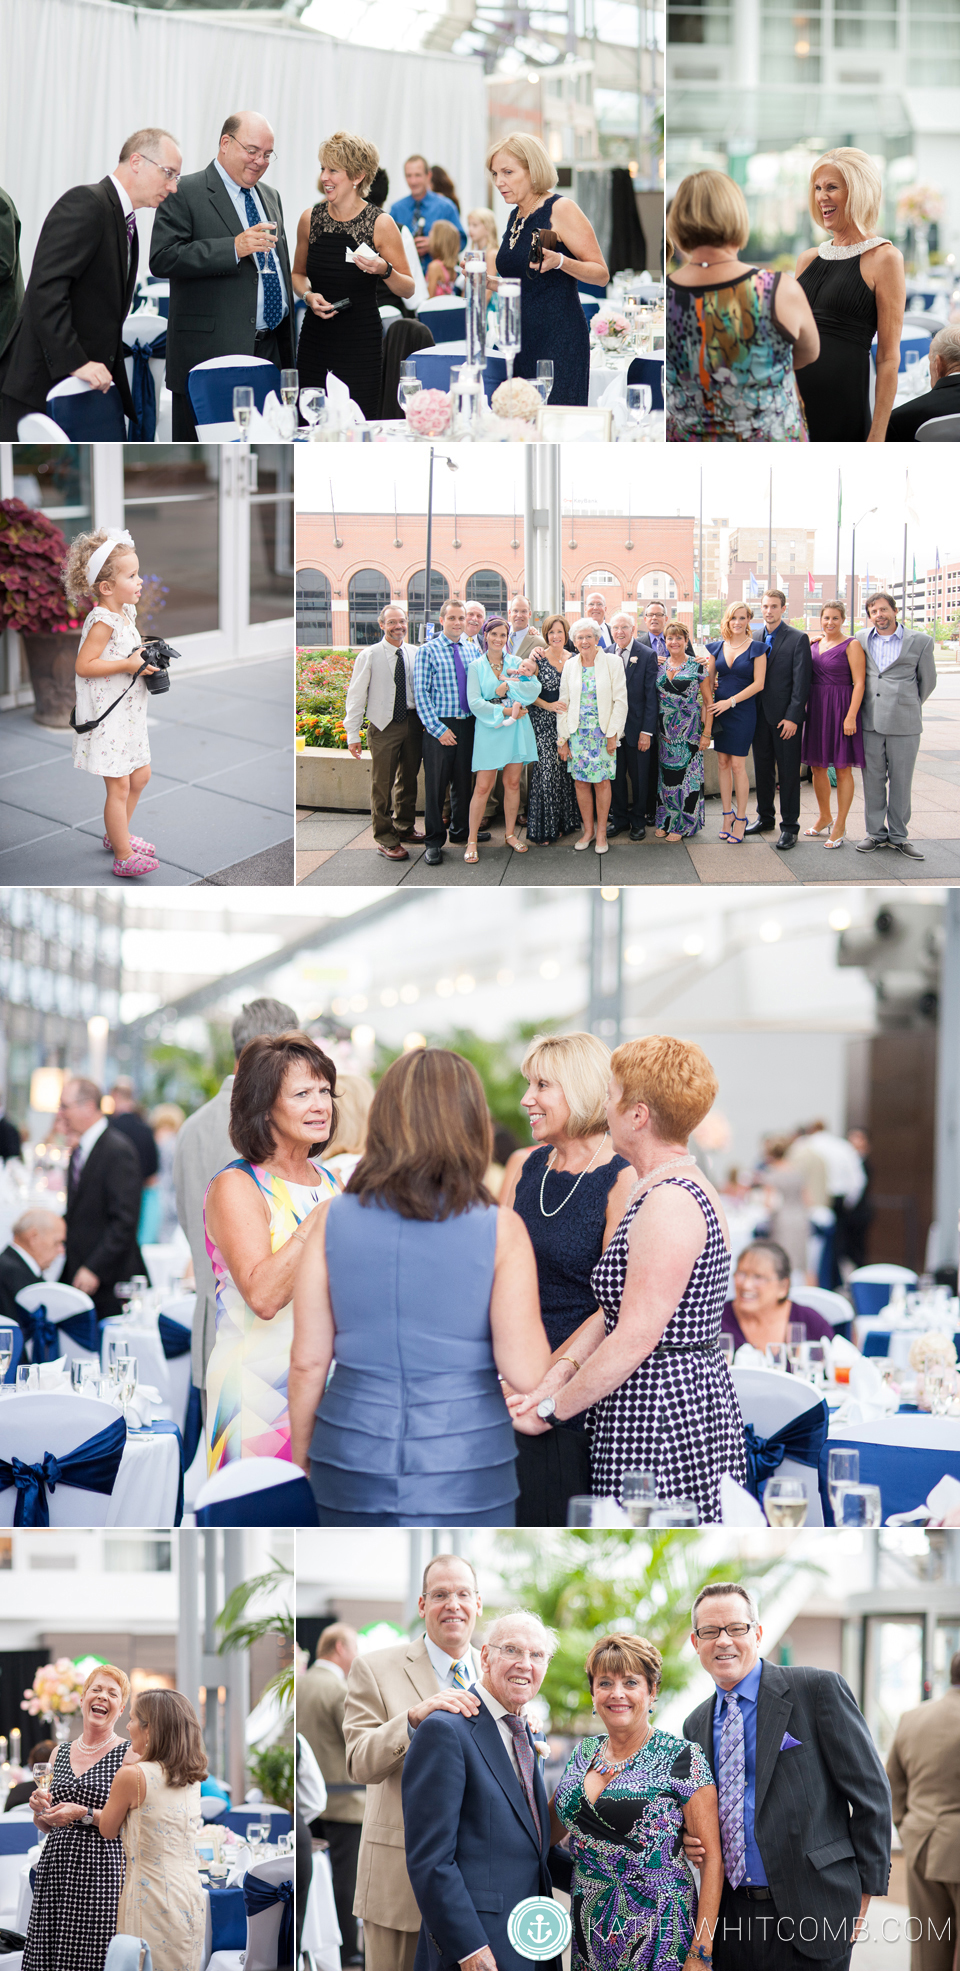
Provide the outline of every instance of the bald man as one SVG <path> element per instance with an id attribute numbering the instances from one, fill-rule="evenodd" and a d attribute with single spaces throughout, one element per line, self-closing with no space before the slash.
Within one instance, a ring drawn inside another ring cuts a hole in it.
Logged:
<path id="1" fill-rule="evenodd" d="M 42 1277 L 64 1249 L 66 1227 L 63 1218 L 51 1211 L 38 1207 L 23 1212 L 12 1227 L 11 1241 L 0 1254 L 0 1324 L 20 1325 L 26 1338 L 32 1333 L 32 1318 L 17 1303 L 15 1295 Z"/>

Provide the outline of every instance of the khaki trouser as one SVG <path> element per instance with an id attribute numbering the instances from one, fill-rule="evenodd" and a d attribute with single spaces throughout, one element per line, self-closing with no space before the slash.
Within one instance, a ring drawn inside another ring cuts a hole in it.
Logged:
<path id="1" fill-rule="evenodd" d="M 952 1971 L 957 1958 L 957 1946 L 960 1935 L 960 1882 L 947 1883 L 927 1880 L 916 1869 L 907 1867 L 907 1886 L 910 1917 L 919 1919 L 923 1926 L 923 1936 L 914 1942 L 912 1935 L 918 1925 L 911 1921 L 911 1971 Z"/>
<path id="2" fill-rule="evenodd" d="M 365 1964 L 365 1971 L 413 1971 L 414 1962 L 419 1932 L 391 1929 L 370 1922 L 363 1918 L 363 1937 Z"/>
<path id="3" fill-rule="evenodd" d="M 416 712 L 410 709 L 404 722 L 392 722 L 382 730 L 369 725 L 367 742 L 371 755 L 371 813 L 375 842 L 386 847 L 398 846 L 398 832 L 409 833 L 415 827 L 417 782 L 422 753 L 422 725 Z M 393 821 L 392 806 L 396 814 L 396 828 Z"/>

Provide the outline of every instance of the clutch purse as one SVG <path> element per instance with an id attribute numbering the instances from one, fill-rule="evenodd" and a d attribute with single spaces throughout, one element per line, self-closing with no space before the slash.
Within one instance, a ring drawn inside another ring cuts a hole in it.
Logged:
<path id="1" fill-rule="evenodd" d="M 528 269 L 539 269 L 542 265 L 544 253 L 550 251 L 563 251 L 564 247 L 559 235 L 556 231 L 549 229 L 533 230 L 528 265 Z"/>

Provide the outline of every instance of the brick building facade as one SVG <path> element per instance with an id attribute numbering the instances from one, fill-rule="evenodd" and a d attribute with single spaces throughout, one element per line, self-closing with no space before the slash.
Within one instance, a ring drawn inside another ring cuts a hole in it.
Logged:
<path id="1" fill-rule="evenodd" d="M 412 621 L 423 614 L 426 514 L 337 513 L 336 534 L 331 514 L 300 511 L 296 525 L 298 642 L 354 646 L 377 639 L 376 614 L 389 599 L 408 606 Z M 608 614 L 623 605 L 633 610 L 655 595 L 687 619 L 693 612 L 694 517 L 690 516 L 636 517 L 603 512 L 562 518 L 562 569 L 564 593 L 554 605 L 579 615 L 584 593 L 600 587 L 608 599 Z M 523 520 L 507 514 L 433 515 L 431 603 L 434 613 L 445 596 L 482 600 L 491 611 L 503 609 L 524 586 Z"/>

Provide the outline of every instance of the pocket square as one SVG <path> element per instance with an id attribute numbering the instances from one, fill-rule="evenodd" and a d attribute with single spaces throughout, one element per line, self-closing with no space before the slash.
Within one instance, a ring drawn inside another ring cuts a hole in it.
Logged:
<path id="1" fill-rule="evenodd" d="M 780 1752 L 801 1746 L 802 1742 L 798 1740 L 788 1733 L 785 1733 L 781 1741 Z"/>

